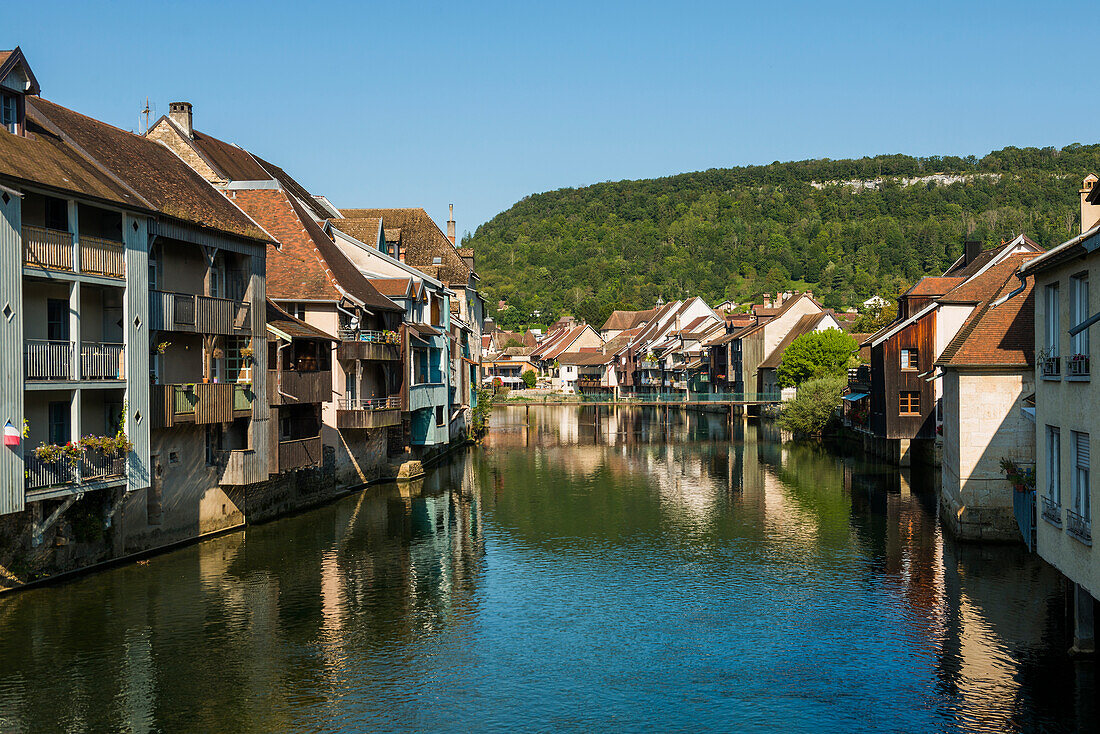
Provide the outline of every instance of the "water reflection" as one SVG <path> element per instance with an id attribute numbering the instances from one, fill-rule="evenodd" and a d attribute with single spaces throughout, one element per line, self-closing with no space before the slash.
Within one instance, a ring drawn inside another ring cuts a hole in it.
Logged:
<path id="1" fill-rule="evenodd" d="M 570 407 L 500 409 L 487 447 L 466 454 L 413 485 L 370 489 L 333 505 L 70 583 L 0 599 L 0 730 L 254 731 L 691 730 L 786 731 L 1072 731 L 1094 718 L 1092 667 L 1067 660 L 1063 595 L 1054 572 L 1018 548 L 957 545 L 941 534 L 929 474 L 903 475 L 820 447 L 782 442 L 773 425 L 713 414 Z"/>

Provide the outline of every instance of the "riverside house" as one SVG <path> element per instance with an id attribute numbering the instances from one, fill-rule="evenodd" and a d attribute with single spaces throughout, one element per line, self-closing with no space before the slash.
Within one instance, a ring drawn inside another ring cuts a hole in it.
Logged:
<path id="1" fill-rule="evenodd" d="M 39 573 L 52 573 L 163 546 L 242 524 L 252 503 L 263 500 L 281 466 L 274 443 L 268 392 L 266 259 L 276 242 L 272 235 L 163 146 L 41 99 L 37 81 L 20 49 L 0 53 L 0 78 L 13 115 L 0 134 L 0 251 L 0 298 L 4 318 L 0 325 L 0 421 L 5 425 L 8 448 L 0 457 L 0 512 L 8 541 L 0 550 L 3 566 L 17 562 Z"/>
<path id="2" fill-rule="evenodd" d="M 1100 434 L 1100 382 L 1091 380 L 1092 330 L 1100 312 L 1100 297 L 1089 283 L 1100 276 L 1100 191 L 1095 176 L 1087 177 L 1080 193 L 1082 234 L 1023 264 L 1018 277 L 1033 282 L 1036 359 L 1034 410 L 1035 423 L 1037 518 L 1034 529 L 1035 551 L 1075 585 L 1075 648 L 1081 652 L 1093 652 L 1095 600 L 1100 597 L 1100 554 L 1095 550 L 1091 524 L 1092 508 L 1098 498 L 1091 477 L 1091 452 Z M 1028 516 L 1025 512 L 1022 525 L 1029 542 Z"/>
<path id="3" fill-rule="evenodd" d="M 787 332 L 779 343 L 761 363 L 758 368 L 759 374 L 760 393 L 771 395 L 780 394 L 783 400 L 793 399 L 796 393 L 796 387 L 779 388 L 778 369 L 782 363 L 783 356 L 792 342 L 800 336 L 811 333 L 831 329 L 841 330 L 842 326 L 831 310 L 804 314 Z"/>
<path id="4" fill-rule="evenodd" d="M 861 399 L 869 402 L 869 421 L 862 431 L 870 450 L 901 466 L 910 466 L 914 450 L 930 462 L 942 416 L 940 400 L 942 396 L 942 381 L 927 379 L 933 375 L 935 362 L 976 308 L 976 301 L 941 300 L 949 293 L 1014 255 L 1039 253 L 1043 250 L 1024 235 L 984 252 L 978 243 L 968 243 L 962 256 L 941 276 L 923 278 L 899 298 L 897 319 L 860 344 L 870 349 L 870 393 Z"/>

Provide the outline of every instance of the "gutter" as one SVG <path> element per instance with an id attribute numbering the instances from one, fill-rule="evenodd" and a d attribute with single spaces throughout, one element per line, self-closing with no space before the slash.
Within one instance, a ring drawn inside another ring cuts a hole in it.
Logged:
<path id="1" fill-rule="evenodd" d="M 994 301 L 990 304 L 990 308 L 994 309 L 1023 292 L 1026 287 L 1026 276 L 1022 272 L 1023 266 L 1014 273 L 1020 282 L 1020 286 L 1011 292 L 1000 298 Z"/>

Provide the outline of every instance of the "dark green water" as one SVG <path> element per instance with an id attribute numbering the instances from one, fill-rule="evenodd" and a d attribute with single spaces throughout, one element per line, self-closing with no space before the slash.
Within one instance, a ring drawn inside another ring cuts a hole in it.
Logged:
<path id="1" fill-rule="evenodd" d="M 597 432 L 592 408 L 532 408 L 529 428 L 522 409 L 500 409 L 489 445 L 453 461 L 417 487 L 372 489 L 331 506 L 76 581 L 0 599 L 0 731 L 755 731 L 802 732 L 1071 731 L 1089 728 L 1095 718 L 1093 666 L 1066 658 L 1065 601 L 1056 574 L 1020 548 L 959 545 L 942 535 L 928 476 L 904 476 L 814 447 L 783 444 L 768 424 L 738 423 L 731 432 L 720 416 L 680 415 L 667 434 L 648 413 L 604 414 Z"/>

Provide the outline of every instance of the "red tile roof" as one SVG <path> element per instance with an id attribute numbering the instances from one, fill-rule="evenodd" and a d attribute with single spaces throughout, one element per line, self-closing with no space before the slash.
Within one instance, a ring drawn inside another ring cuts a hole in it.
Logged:
<path id="1" fill-rule="evenodd" d="M 962 277 L 927 276 L 923 278 L 916 283 L 907 291 L 902 295 L 907 296 L 939 296 L 944 294 L 963 282 L 966 278 Z"/>
<path id="2" fill-rule="evenodd" d="M 399 228 L 406 263 L 446 283 L 463 287 L 467 285 L 472 271 L 463 261 L 456 248 L 426 212 L 423 208 L 368 208 L 364 209 L 342 209 L 341 213 L 349 219 L 381 218 L 388 227 Z M 433 263 L 437 257 L 441 260 L 438 266 Z"/>
<path id="3" fill-rule="evenodd" d="M 639 311 L 614 311 L 601 328 L 601 331 L 606 330 L 624 330 L 634 328 L 651 319 L 658 309 L 650 309 Z"/>

